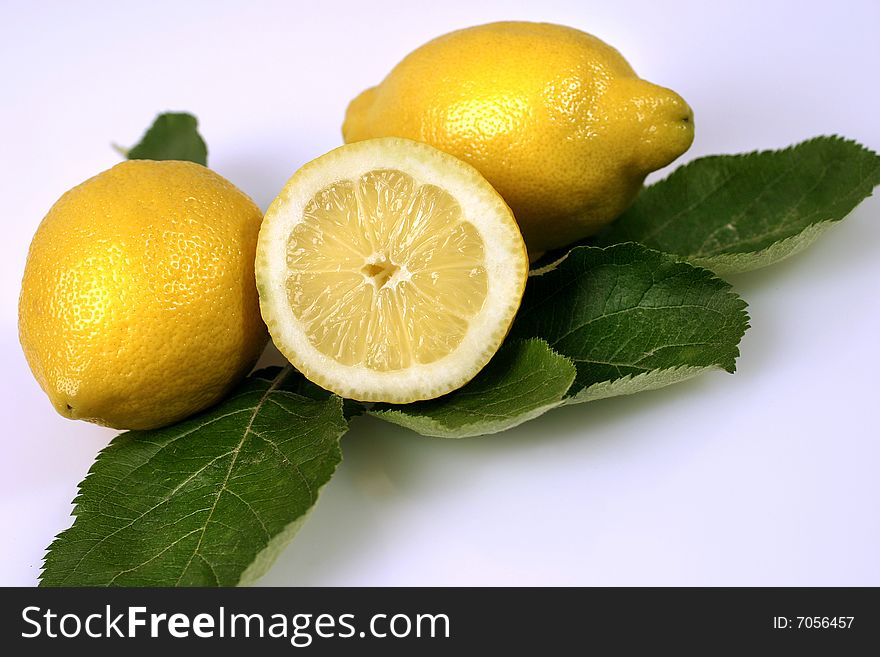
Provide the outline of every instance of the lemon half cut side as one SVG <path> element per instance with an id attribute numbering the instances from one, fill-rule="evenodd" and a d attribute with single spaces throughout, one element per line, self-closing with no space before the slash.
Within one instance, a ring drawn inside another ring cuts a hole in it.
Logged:
<path id="1" fill-rule="evenodd" d="M 284 356 L 311 381 L 346 398 L 402 403 L 437 397 L 463 386 L 479 372 L 499 348 L 518 310 L 528 273 L 526 249 L 514 217 L 502 198 L 473 167 L 426 144 L 399 138 L 381 138 L 342 146 L 298 169 L 268 209 L 258 238 L 256 273 L 262 314 L 273 340 Z"/>

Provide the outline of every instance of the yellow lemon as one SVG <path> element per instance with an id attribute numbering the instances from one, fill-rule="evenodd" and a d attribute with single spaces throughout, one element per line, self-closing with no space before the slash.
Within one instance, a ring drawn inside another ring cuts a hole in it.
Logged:
<path id="1" fill-rule="evenodd" d="M 383 136 L 404 137 L 429 143 L 470 163 L 485 176 L 513 209 L 531 255 L 568 244 L 595 232 L 623 212 L 634 199 L 648 173 L 666 165 L 687 150 L 693 139 L 693 115 L 685 101 L 672 91 L 640 79 L 618 51 L 592 35 L 561 25 L 523 22 L 500 22 L 456 31 L 429 42 L 405 57 L 380 84 L 357 95 L 348 107 L 342 132 L 346 143 Z"/>
<path id="2" fill-rule="evenodd" d="M 117 428 L 146 429 L 170 424 L 217 402 L 253 366 L 268 338 L 260 317 L 253 266 L 261 212 L 249 198 L 221 176 L 200 165 L 188 162 L 143 160 L 123 162 L 64 193 L 42 221 L 30 246 L 19 303 L 19 332 L 23 350 L 34 375 L 60 414 L 72 419 L 82 419 Z"/>
<path id="3" fill-rule="evenodd" d="M 519 307 L 528 272 L 526 249 L 514 219 L 503 199 L 473 167 L 428 145 L 404 139 L 385 138 L 344 146 L 312 161 L 296 172 L 268 210 L 260 232 L 256 268 L 262 313 L 277 348 L 310 380 L 343 396 L 365 401 L 408 402 L 436 397 L 461 387 L 477 374 L 499 348 Z"/>

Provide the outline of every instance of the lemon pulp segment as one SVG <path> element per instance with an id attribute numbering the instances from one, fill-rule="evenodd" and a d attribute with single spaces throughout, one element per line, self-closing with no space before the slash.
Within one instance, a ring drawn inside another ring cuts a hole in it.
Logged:
<path id="1" fill-rule="evenodd" d="M 396 169 L 371 170 L 356 180 L 341 180 L 320 190 L 305 206 L 302 220 L 292 231 L 287 244 L 287 292 L 292 312 L 300 321 L 311 344 L 321 353 L 347 366 L 362 365 L 375 371 L 391 371 L 436 361 L 456 349 L 467 331 L 470 319 L 482 309 L 488 289 L 483 242 L 476 229 L 463 217 L 461 207 L 449 193 L 432 184 L 418 184 L 410 175 Z"/>

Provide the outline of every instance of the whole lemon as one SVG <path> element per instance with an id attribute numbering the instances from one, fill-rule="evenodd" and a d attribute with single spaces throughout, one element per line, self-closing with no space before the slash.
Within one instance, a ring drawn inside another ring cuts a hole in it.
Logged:
<path id="1" fill-rule="evenodd" d="M 349 104 L 342 131 L 346 142 L 386 136 L 397 136 L 427 142 L 472 164 L 485 176 L 512 208 L 532 257 L 594 233 L 622 213 L 634 199 L 648 173 L 666 165 L 687 150 L 694 138 L 692 109 L 675 92 L 640 79 L 619 52 L 594 36 L 560 25 L 523 22 L 499 22 L 456 31 L 429 42 L 405 57 L 379 85 L 363 92 Z"/>
<path id="2" fill-rule="evenodd" d="M 229 182 L 203 166 L 189 162 L 144 160 L 123 162 L 64 193 L 41 222 L 29 250 L 19 305 L 19 340 L 35 377 L 61 415 L 122 429 L 145 429 L 168 425 L 215 403 L 252 368 L 268 338 L 261 319 L 254 277 L 255 249 L 262 216 L 256 204 Z"/>

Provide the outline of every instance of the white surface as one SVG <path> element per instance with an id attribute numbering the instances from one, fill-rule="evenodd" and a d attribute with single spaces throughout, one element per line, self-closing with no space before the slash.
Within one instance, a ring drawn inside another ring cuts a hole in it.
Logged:
<path id="1" fill-rule="evenodd" d="M 732 279 L 750 305 L 751 322 L 736 375 L 714 374 L 656 392 L 563 409 L 500 436 L 456 442 L 422 438 L 373 420 L 358 420 L 344 441 L 345 461 L 304 528 L 263 582 L 276 585 L 511 584 L 880 585 L 880 491 L 877 404 L 880 321 L 880 201 L 867 201 L 805 253 L 774 267 Z M 113 432 L 57 417 L 27 369 L 16 336 L 17 295 L 28 243 L 42 216 L 63 191 L 118 161 L 108 143 L 133 144 L 158 111 L 176 109 L 197 113 L 210 150 L 210 165 L 252 195 L 264 209 L 296 167 L 339 144 L 342 116 L 349 98 L 378 81 L 404 54 L 433 36 L 467 25 L 512 18 L 563 22 L 593 33 L 619 48 L 643 77 L 679 91 L 696 111 L 696 143 L 685 157 L 783 146 L 819 134 L 840 133 L 880 150 L 877 73 L 880 6 L 877 2 L 568 2 L 318 3 L 272 2 L 5 2 L 0 5 L 0 185 L 3 201 L 1 341 L 4 450 L 0 465 L 0 584 L 34 585 L 45 546 L 67 524 L 77 484 Z"/>

